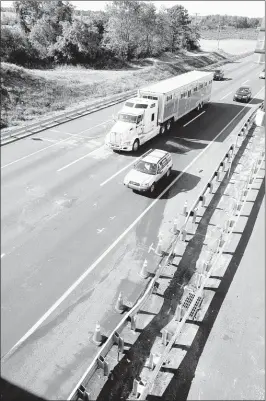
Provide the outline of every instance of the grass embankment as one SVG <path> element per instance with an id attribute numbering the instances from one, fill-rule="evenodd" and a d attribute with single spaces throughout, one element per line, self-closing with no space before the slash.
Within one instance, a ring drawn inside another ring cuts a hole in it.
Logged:
<path id="1" fill-rule="evenodd" d="M 122 70 L 90 70 L 80 67 L 62 67 L 51 70 L 30 70 L 7 63 L 1 63 L 2 81 L 2 128 L 22 125 L 41 116 L 68 109 L 74 106 L 86 104 L 100 98 L 130 90 L 198 68 L 203 67 L 221 60 L 225 59 L 225 53 L 220 54 L 216 52 L 205 53 L 201 52 L 183 52 L 176 55 L 167 53 L 157 59 L 145 59 L 140 62 L 132 63 Z"/>

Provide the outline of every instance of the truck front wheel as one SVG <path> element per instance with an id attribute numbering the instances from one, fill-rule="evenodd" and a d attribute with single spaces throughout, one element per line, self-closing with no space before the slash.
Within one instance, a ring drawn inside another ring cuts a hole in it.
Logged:
<path id="1" fill-rule="evenodd" d="M 137 152 L 139 148 L 139 141 L 140 140 L 136 139 L 133 144 L 132 149 L 134 152 Z"/>
<path id="2" fill-rule="evenodd" d="M 164 134 L 165 132 L 165 125 L 164 124 L 160 126 L 160 134 Z"/>

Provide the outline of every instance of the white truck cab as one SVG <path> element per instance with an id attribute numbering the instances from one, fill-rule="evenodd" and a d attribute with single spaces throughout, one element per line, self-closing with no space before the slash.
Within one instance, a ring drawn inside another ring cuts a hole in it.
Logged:
<path id="1" fill-rule="evenodd" d="M 137 151 L 139 146 L 158 134 L 158 130 L 159 130 L 157 122 L 158 114 L 158 106 L 156 101 L 154 100 L 139 98 L 133 98 L 126 101 L 124 106 L 118 114 L 116 123 L 115 124 L 107 135 L 105 143 L 109 147 L 114 150 Z"/>

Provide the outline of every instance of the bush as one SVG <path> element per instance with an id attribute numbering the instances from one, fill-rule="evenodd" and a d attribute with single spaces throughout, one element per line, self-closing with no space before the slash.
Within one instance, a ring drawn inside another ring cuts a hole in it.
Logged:
<path id="1" fill-rule="evenodd" d="M 31 66 L 38 63 L 38 55 L 36 51 L 32 46 L 25 35 L 18 26 L 10 27 L 4 25 L 1 29 L 1 60 L 7 62 L 12 63 L 23 66 Z"/>

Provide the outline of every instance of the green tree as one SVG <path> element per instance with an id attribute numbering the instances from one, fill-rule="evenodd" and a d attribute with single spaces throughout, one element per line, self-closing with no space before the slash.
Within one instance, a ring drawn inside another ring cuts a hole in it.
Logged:
<path id="1" fill-rule="evenodd" d="M 111 5 L 107 6 L 107 10 L 108 20 L 104 29 L 103 39 L 102 43 L 105 48 L 111 51 L 123 60 L 127 60 L 133 57 L 138 46 L 139 40 L 139 23 L 140 2 L 132 0 L 124 0 L 122 1 L 113 1 Z"/>
<path id="2" fill-rule="evenodd" d="M 34 47 L 37 49 L 41 57 L 44 59 L 48 57 L 53 57 L 56 46 L 57 38 L 62 35 L 62 22 L 67 22 L 71 23 L 72 21 L 73 8 L 69 2 L 57 1 L 49 1 L 51 2 L 44 1 L 42 7 L 42 11 L 41 16 L 35 23 L 31 29 L 29 34 L 29 38 Z"/>
<path id="3" fill-rule="evenodd" d="M 22 30 L 25 34 L 29 34 L 36 23 L 41 17 L 42 15 L 42 11 L 43 3 L 46 3 L 42 1 L 32 0 L 22 0 L 20 1 L 14 1 L 13 4 L 15 11 L 17 15 L 20 26 Z"/>
<path id="4" fill-rule="evenodd" d="M 81 20 L 76 19 L 71 23 L 66 21 L 61 23 L 62 25 L 62 34 L 58 37 L 53 49 L 56 59 L 60 61 L 65 61 L 74 63 L 94 60 L 96 58 L 99 48 L 100 39 L 97 27 L 93 24 L 92 20 L 90 23 L 86 22 L 86 23 Z"/>
<path id="5" fill-rule="evenodd" d="M 167 9 L 168 18 L 169 20 L 170 47 L 171 53 L 183 47 L 186 42 L 189 30 L 188 28 L 191 22 L 187 11 L 182 5 L 177 5 Z"/>

